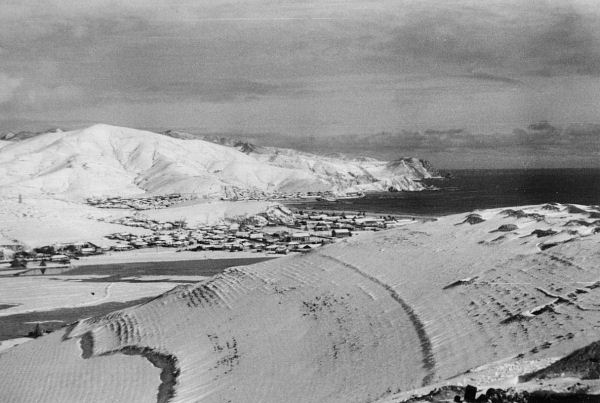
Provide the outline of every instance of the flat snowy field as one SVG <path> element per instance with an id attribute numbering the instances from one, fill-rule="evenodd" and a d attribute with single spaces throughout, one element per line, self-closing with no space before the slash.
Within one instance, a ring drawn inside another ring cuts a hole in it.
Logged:
<path id="1" fill-rule="evenodd" d="M 108 221 L 135 214 L 133 210 L 121 209 L 101 209 L 92 207 L 80 202 L 36 196 L 25 196 L 20 204 L 15 197 L 0 197 L 0 244 L 10 244 L 15 240 L 30 247 L 34 247 L 59 243 L 87 241 L 102 245 L 109 245 L 113 242 L 103 237 L 109 233 L 124 232 L 139 234 L 150 234 L 151 231 L 141 228 L 109 223 Z M 138 215 L 161 221 L 179 220 L 184 217 L 190 226 L 209 224 L 214 224 L 223 220 L 243 216 L 258 214 L 276 203 L 260 201 L 226 202 L 222 201 L 200 201 L 181 207 L 142 211 Z"/>
<path id="2" fill-rule="evenodd" d="M 455 215 L 349 239 L 308 253 L 237 268 L 195 284 L 181 285 L 148 303 L 85 321 L 0 353 L 0 400 L 10 402 L 152 401 L 167 402 L 357 402 L 394 401 L 400 392 L 441 383 L 478 367 L 482 382 L 505 384 L 520 374 L 546 364 L 598 339 L 600 316 L 599 234 L 594 233 L 600 212 L 596 206 L 550 205 L 479 211 L 477 216 Z"/>

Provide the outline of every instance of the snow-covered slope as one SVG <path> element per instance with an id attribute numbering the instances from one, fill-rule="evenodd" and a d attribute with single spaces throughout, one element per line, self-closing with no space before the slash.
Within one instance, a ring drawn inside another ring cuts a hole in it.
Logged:
<path id="1" fill-rule="evenodd" d="M 258 147 L 245 143 L 236 145 L 239 150 L 263 162 L 278 167 L 293 169 L 300 169 L 310 172 L 324 181 L 331 182 L 335 189 L 347 191 L 385 191 L 391 188 L 398 190 L 421 190 L 423 186 L 413 180 L 433 177 L 432 173 L 426 167 L 427 162 L 414 158 L 404 158 L 389 162 L 381 161 L 371 158 L 351 159 L 340 156 L 336 157 L 319 156 L 294 150 L 270 147 Z"/>
<path id="2" fill-rule="evenodd" d="M 30 248 L 59 243 L 87 241 L 102 245 L 111 245 L 105 236 L 116 232 L 149 233 L 144 229 L 110 223 L 116 219 L 132 214 L 132 210 L 116 209 L 99 209 L 85 204 L 67 200 L 61 200 L 40 196 L 23 196 L 20 204 L 17 198 L 0 197 L 0 246 L 16 242 Z M 172 221 L 185 218 L 189 225 L 212 225 L 227 220 L 256 215 L 274 207 L 277 203 L 264 201 L 249 201 L 235 202 L 198 200 L 184 205 L 162 209 L 146 210 L 143 214 L 138 212 L 140 216 L 162 221 Z"/>
<path id="3" fill-rule="evenodd" d="M 549 204 L 509 210 L 499 209 L 444 217 L 435 222 L 409 224 L 402 228 L 351 238 L 300 257 L 290 257 L 234 269 L 198 284 L 181 286 L 148 303 L 102 317 L 85 320 L 69 328 L 3 352 L 0 356 L 0 400 L 24 402 L 44 400 L 49 402 L 100 401 L 106 398 L 101 389 L 120 391 L 121 397 L 111 396 L 112 401 L 131 401 L 132 396 L 147 396 L 151 384 L 158 402 L 355 402 L 376 401 L 390 397 L 392 393 L 451 378 L 472 368 L 503 359 L 517 367 L 522 360 L 537 360 L 562 356 L 597 339 L 600 256 L 597 251 L 600 208 Z M 161 368 L 160 378 L 149 364 Z"/>
<path id="4" fill-rule="evenodd" d="M 79 198 L 88 196 L 181 193 L 193 193 L 215 197 L 223 196 L 227 190 L 256 190 L 269 193 L 275 191 L 291 192 L 313 190 L 343 190 L 349 186 L 376 190 L 391 184 L 401 190 L 417 190 L 423 187 L 412 180 L 427 176 L 427 171 L 402 168 L 380 162 L 336 161 L 300 153 L 292 162 L 293 152 L 287 150 L 288 160 L 261 158 L 257 155 L 248 155 L 236 149 L 200 140 L 182 140 L 150 132 L 105 125 L 96 125 L 82 130 L 47 133 L 0 147 L 0 193 L 51 194 Z"/>

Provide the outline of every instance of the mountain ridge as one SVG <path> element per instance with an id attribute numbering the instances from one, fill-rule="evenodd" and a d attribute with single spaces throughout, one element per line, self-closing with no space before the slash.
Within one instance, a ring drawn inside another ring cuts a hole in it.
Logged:
<path id="1" fill-rule="evenodd" d="M 419 159 L 400 160 L 393 164 L 372 159 L 346 159 L 327 157 L 291 150 L 242 144 L 227 146 L 201 140 L 184 140 L 157 133 L 103 124 L 97 124 L 84 129 L 65 132 L 55 131 L 23 139 L 0 147 L 0 168 L 2 193 L 49 194 L 78 198 L 91 196 L 160 194 L 171 193 L 191 193 L 210 198 L 217 198 L 241 192 L 290 193 L 313 191 L 379 191 L 391 188 L 398 190 L 421 190 L 425 187 L 417 181 L 433 175 Z"/>

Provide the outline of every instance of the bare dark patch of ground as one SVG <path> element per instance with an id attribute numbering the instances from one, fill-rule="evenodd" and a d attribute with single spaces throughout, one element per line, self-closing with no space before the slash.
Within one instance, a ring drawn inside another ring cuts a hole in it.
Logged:
<path id="1" fill-rule="evenodd" d="M 53 331 L 63 327 L 67 324 L 86 318 L 95 316 L 104 315 L 114 311 L 143 303 L 155 297 L 150 297 L 124 302 L 110 302 L 94 306 L 90 306 L 73 308 L 63 308 L 49 311 L 37 312 L 31 312 L 0 317 L 0 341 L 25 336 L 34 329 L 36 322 L 44 322 L 40 324 L 44 331 Z"/>
<path id="2" fill-rule="evenodd" d="M 600 340 L 577 350 L 547 367 L 535 372 L 519 377 L 519 381 L 524 382 L 534 379 L 543 379 L 570 376 L 577 377 L 581 379 L 600 379 Z"/>
<path id="3" fill-rule="evenodd" d="M 61 276 L 78 275 L 101 275 L 125 277 L 131 277 L 148 275 L 211 276 L 222 273 L 226 268 L 237 266 L 243 266 L 253 264 L 272 259 L 272 257 L 258 257 L 252 258 L 212 259 L 159 262 L 138 262 L 115 264 L 106 264 L 79 266 L 62 274 Z"/>
<path id="4" fill-rule="evenodd" d="M 117 350 L 111 351 L 101 354 L 103 357 L 120 353 L 127 355 L 139 355 L 147 359 L 155 367 L 161 369 L 160 378 L 161 382 L 158 388 L 157 397 L 157 403 L 166 403 L 174 397 L 175 393 L 174 387 L 177 383 L 177 378 L 180 373 L 178 366 L 177 358 L 173 355 L 163 353 L 149 347 L 131 346 L 126 346 Z M 89 359 L 93 357 L 94 353 L 94 341 L 93 334 L 88 331 L 80 337 L 80 344 L 82 351 L 82 358 Z"/>

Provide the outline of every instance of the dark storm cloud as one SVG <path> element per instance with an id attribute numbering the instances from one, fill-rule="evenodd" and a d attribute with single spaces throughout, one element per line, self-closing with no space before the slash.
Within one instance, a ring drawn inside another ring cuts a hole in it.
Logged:
<path id="1" fill-rule="evenodd" d="M 600 101 L 600 6 L 585 0 L 310 0 L 205 0 L 176 2 L 169 0 L 91 0 L 84 2 L 72 0 L 3 0 L 0 16 L 0 120 L 18 130 L 18 122 L 44 124 L 108 121 L 127 126 L 187 127 L 213 132 L 266 132 L 282 138 L 323 137 L 321 145 L 331 140 L 332 150 L 344 148 L 386 150 L 404 154 L 453 153 L 463 156 L 474 152 L 498 158 L 498 154 L 538 153 L 557 154 L 562 150 L 573 155 L 598 151 L 598 128 L 588 125 L 576 127 L 565 122 L 595 122 Z M 539 124 L 514 131 L 508 129 L 546 118 L 556 126 Z M 459 127 L 451 130 L 422 130 L 428 127 Z M 353 137 L 352 133 L 380 133 L 384 134 Z"/>
<path id="2" fill-rule="evenodd" d="M 392 31 L 391 38 L 385 45 L 385 49 L 392 51 L 400 61 L 416 61 L 433 68 L 452 66 L 471 70 L 481 68 L 503 69 L 511 73 L 546 75 L 569 74 L 600 74 L 600 20 L 596 14 L 587 13 L 559 2 L 554 5 L 550 3 L 533 2 L 533 7 L 523 3 L 514 6 L 512 11 L 488 5 L 484 3 L 479 6 L 460 8 L 456 7 L 429 9 L 413 13 L 407 21 Z M 493 79 L 500 76 L 481 74 L 472 75 L 479 79 Z"/>
<path id="3" fill-rule="evenodd" d="M 162 83 L 159 85 L 152 85 L 144 88 L 140 88 L 139 92 L 151 97 L 183 99 L 188 98 L 198 99 L 210 102 L 218 102 L 231 101 L 240 98 L 254 97 L 278 94 L 279 93 L 287 93 L 290 88 L 261 82 L 239 79 L 215 79 L 217 80 L 206 81 L 184 82 L 186 81 Z"/>
<path id="4" fill-rule="evenodd" d="M 558 73 L 567 73 L 600 75 L 600 54 L 599 27 L 600 21 L 596 18 L 590 18 L 575 12 L 554 15 L 547 27 L 542 31 L 532 35 L 527 44 L 524 54 L 525 58 L 539 63 L 541 67 L 537 72 L 543 75 Z"/>
<path id="5" fill-rule="evenodd" d="M 465 74 L 460 77 L 470 78 L 478 80 L 487 81 L 497 82 L 515 85 L 524 85 L 523 81 L 516 79 L 499 75 L 496 75 L 489 73 L 478 71 L 480 72 L 474 72 L 470 74 Z"/>
<path id="6" fill-rule="evenodd" d="M 393 133 L 381 133 L 370 135 L 340 136 L 316 141 L 321 146 L 326 146 L 332 150 L 351 150 L 360 149 L 383 153 L 392 152 L 404 154 L 419 154 L 425 152 L 458 152 L 462 155 L 474 152 L 502 153 L 507 154 L 521 152 L 532 154 L 560 154 L 576 156 L 581 154 L 590 155 L 595 155 L 600 152 L 600 125 L 590 124 L 574 124 L 561 128 L 544 121 L 531 124 L 525 128 L 518 128 L 508 133 L 480 134 L 472 133 L 464 129 L 430 129 L 422 131 L 404 131 Z"/>

